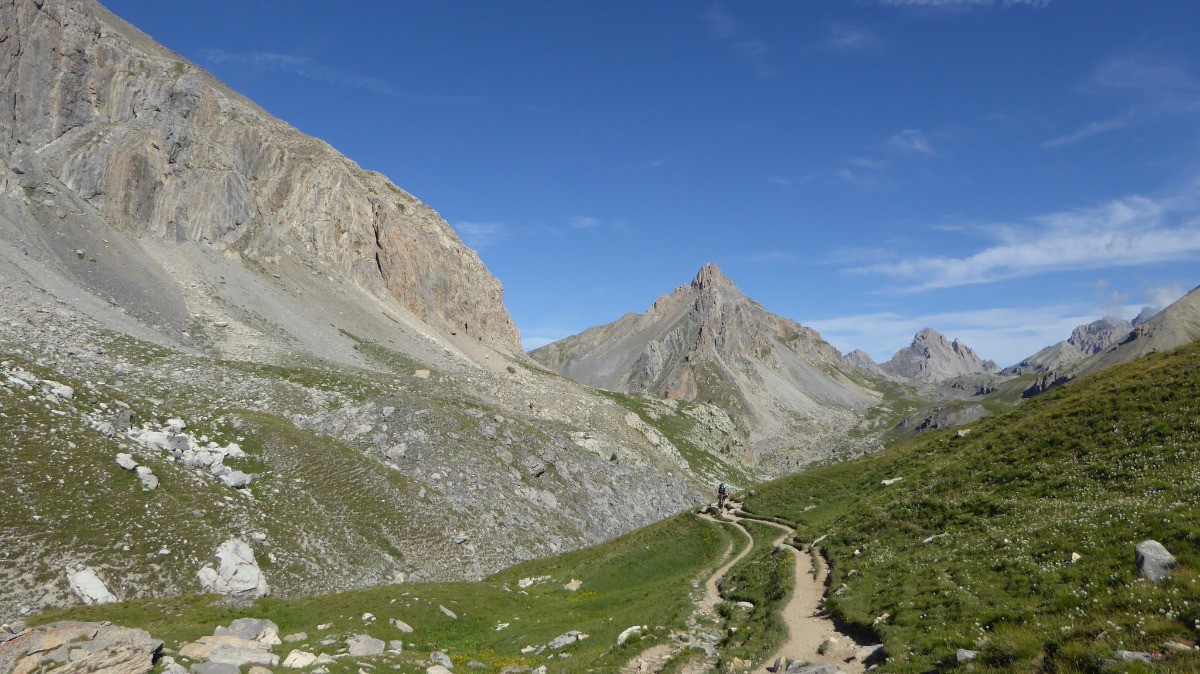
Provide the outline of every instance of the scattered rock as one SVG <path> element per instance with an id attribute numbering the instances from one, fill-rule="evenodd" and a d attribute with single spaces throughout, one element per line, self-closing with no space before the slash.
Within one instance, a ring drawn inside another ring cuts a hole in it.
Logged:
<path id="1" fill-rule="evenodd" d="M 68 581 L 71 591 L 77 595 L 85 604 L 104 604 L 118 602 L 118 598 L 109 591 L 105 584 L 99 577 L 94 569 L 90 567 L 83 567 L 68 573 Z"/>
<path id="2" fill-rule="evenodd" d="M 901 481 L 902 481 L 903 477 L 897 477 L 893 478 L 881 480 L 881 484 L 885 486 L 891 486 Z"/>
<path id="3" fill-rule="evenodd" d="M 368 635 L 358 634 L 346 640 L 348 648 L 348 654 L 352 657 L 367 657 L 381 655 L 385 649 L 385 642 L 379 639 L 373 638 Z"/>
<path id="4" fill-rule="evenodd" d="M 959 648 L 956 653 L 956 658 L 957 662 L 961 663 L 974 661 L 978 655 L 977 651 Z"/>
<path id="5" fill-rule="evenodd" d="M 249 670 L 248 674 L 273 674 L 272 670 L 261 666 L 252 666 Z"/>
<path id="6" fill-rule="evenodd" d="M 131 454 L 125 453 L 119 453 L 116 457 L 116 463 L 123 469 L 132 471 L 138 467 L 137 461 L 133 458 Z"/>
<path id="7" fill-rule="evenodd" d="M 639 633 L 647 627 L 644 626 L 634 625 L 623 630 L 618 636 L 616 642 L 618 646 L 624 645 L 631 637 Z"/>
<path id="8" fill-rule="evenodd" d="M 194 664 L 188 670 L 193 674 L 240 674 L 240 669 L 236 666 L 228 663 L 206 662 Z"/>
<path id="9" fill-rule="evenodd" d="M 284 659 L 282 666 L 288 668 L 301 669 L 306 668 L 316 662 L 317 656 L 313 653 L 301 650 L 294 650 Z"/>
<path id="10" fill-rule="evenodd" d="M 419 369 L 414 371 L 414 376 L 418 378 L 425 379 L 429 379 L 431 372 L 427 369 Z"/>
<path id="11" fill-rule="evenodd" d="M 397 653 L 402 652 L 404 648 L 404 642 L 401 640 L 391 640 L 387 642 L 389 651 Z"/>
<path id="12" fill-rule="evenodd" d="M 548 643 L 547 647 L 552 650 L 558 650 L 576 642 L 588 638 L 588 635 L 578 631 L 570 631 L 555 638 Z"/>
<path id="13" fill-rule="evenodd" d="M 257 642 L 267 647 L 281 644 L 278 625 L 268 619 L 240 618 L 232 622 L 229 627 L 219 627 L 214 630 L 214 636 L 234 636 L 240 639 Z"/>
<path id="14" fill-rule="evenodd" d="M 1149 664 L 1153 663 L 1154 659 L 1151 653 L 1122 650 L 1117 650 L 1114 655 L 1119 661 L 1128 662 L 1143 662 Z"/>
<path id="15" fill-rule="evenodd" d="M 1176 558 L 1160 543 L 1154 540 L 1145 540 L 1135 546 L 1137 567 L 1142 577 L 1153 583 L 1157 583 L 1165 579 L 1176 563 Z"/>
<path id="16" fill-rule="evenodd" d="M 440 665 L 448 669 L 453 669 L 453 664 L 448 655 L 443 652 L 438 651 L 431 654 L 430 657 L 430 661 L 437 665 Z"/>
<path id="17" fill-rule="evenodd" d="M 451 674 L 451 670 L 439 664 L 436 664 L 426 668 L 426 674 Z"/>
<path id="18" fill-rule="evenodd" d="M 145 491 L 154 491 L 159 485 L 159 479 L 155 476 L 150 468 L 144 465 L 140 465 L 136 467 L 135 471 Z"/>
<path id="19" fill-rule="evenodd" d="M 389 623 L 394 627 L 400 631 L 406 633 L 412 633 L 413 629 L 410 625 L 403 621 L 395 618 L 391 618 L 393 619 L 389 619 Z"/>
<path id="20" fill-rule="evenodd" d="M 863 646 L 855 651 L 855 659 L 866 665 L 874 664 L 880 662 L 884 659 L 884 646 L 881 644 Z"/>
<path id="21" fill-rule="evenodd" d="M 572 580 L 563 586 L 565 590 L 574 592 L 578 590 L 582 585 L 582 581 L 576 579 L 572 579 Z"/>
<path id="22" fill-rule="evenodd" d="M 452 619 L 457 619 L 456 613 L 451 610 L 443 605 L 439 605 L 439 608 L 444 614 Z"/>
<path id="23" fill-rule="evenodd" d="M 1070 556 L 1070 564 L 1074 564 L 1078 562 L 1082 557 L 1082 555 L 1076 552 L 1072 552 Z"/>

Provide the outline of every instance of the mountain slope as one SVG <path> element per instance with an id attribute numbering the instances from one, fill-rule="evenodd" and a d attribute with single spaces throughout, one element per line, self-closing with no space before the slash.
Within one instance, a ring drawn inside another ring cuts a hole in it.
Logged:
<path id="1" fill-rule="evenodd" d="M 910 345 L 897 351 L 890 360 L 880 365 L 883 370 L 893 376 L 917 382 L 932 383 L 963 375 L 997 372 L 998 368 L 992 361 L 982 361 L 972 349 L 956 339 L 952 343 L 932 328 L 925 328 L 918 332 Z"/>
<path id="2" fill-rule="evenodd" d="M 1071 373 L 1076 376 L 1102 370 L 1122 363 L 1126 363 L 1149 353 L 1167 351 L 1200 339 L 1200 286 L 1136 327 L 1116 342 L 1109 345 L 1074 368 Z"/>
<path id="3" fill-rule="evenodd" d="M 708 435 L 726 436 L 719 415 L 665 405 L 642 417 L 625 405 L 544 370 L 519 351 L 517 333 L 500 300 L 500 285 L 434 212 L 378 175 L 363 171 L 324 143 L 291 129 L 89 0 L 0 0 L 0 315 L 0 434 L 6 441 L 0 480 L 0 521 L 6 522 L 0 573 L 0 620 L 81 600 L 69 589 L 68 572 L 79 565 L 91 567 L 121 599 L 198 592 L 199 574 L 225 540 L 240 539 L 252 550 L 274 593 L 294 596 L 408 579 L 450 580 L 481 577 L 507 565 L 602 541 L 695 504 L 712 482 L 740 476 L 723 457 L 709 455 Z M 671 443 L 679 427 L 687 430 L 688 452 Z"/>
<path id="4" fill-rule="evenodd" d="M 800 542 L 820 540 L 833 570 L 826 607 L 839 619 L 882 636 L 888 658 L 885 672 L 928 672 L 956 665 L 958 648 L 977 652 L 976 666 L 992 671 L 1100 671 L 1123 650 L 1162 655 L 1161 671 L 1197 671 L 1196 630 L 1200 549 L 1193 513 L 1200 503 L 1195 487 L 1200 428 L 1193 404 L 1200 392 L 1200 343 L 1157 353 L 1085 377 L 974 424 L 965 432 L 934 432 L 859 460 L 810 470 L 760 487 L 744 502 L 747 510 L 797 523 Z M 1162 543 L 1179 561 L 1166 580 L 1158 584 L 1140 580 L 1134 545 L 1149 538 Z"/>
<path id="5" fill-rule="evenodd" d="M 122 231 L 172 242 L 198 242 L 256 265 L 274 267 L 285 261 L 300 268 L 313 268 L 381 297 L 393 297 L 421 322 L 516 353 L 520 338 L 501 301 L 501 285 L 437 214 L 378 174 L 364 171 L 324 143 L 299 133 L 90 0 L 5 0 L 0 3 L 0 97 L 0 155 L 7 156 L 8 196 L 33 209 L 35 218 L 73 220 L 82 230 L 94 232 L 97 220 Z M 131 305 L 129 298 L 114 293 L 118 305 Z"/>
<path id="6" fill-rule="evenodd" d="M 1099 352 L 1128 335 L 1135 325 L 1127 321 L 1112 317 L 1104 317 L 1090 323 L 1076 327 L 1068 339 L 1045 348 L 1014 366 L 1005 369 L 1004 374 L 1020 375 L 1025 374 L 1060 372 L 1067 370 L 1086 358 Z"/>
<path id="7" fill-rule="evenodd" d="M 842 433 L 855 422 L 855 414 L 878 401 L 877 393 L 863 383 L 867 380 L 842 363 L 840 353 L 809 328 L 770 313 L 744 295 L 714 264 L 704 265 L 691 283 L 657 299 L 645 314 L 627 314 L 613 323 L 601 325 L 536 350 L 529 355 L 562 374 L 589 385 L 614 391 L 643 392 L 665 398 L 712 401 L 729 411 L 749 432 L 748 444 L 763 458 L 795 447 L 808 451 Z"/>

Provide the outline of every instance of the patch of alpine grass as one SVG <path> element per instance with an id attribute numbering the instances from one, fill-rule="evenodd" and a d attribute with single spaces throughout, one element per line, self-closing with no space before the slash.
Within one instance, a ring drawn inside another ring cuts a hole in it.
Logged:
<path id="1" fill-rule="evenodd" d="M 959 667 L 954 653 L 960 648 L 979 651 L 974 671 L 1096 671 L 1121 650 L 1150 653 L 1160 660 L 1153 671 L 1199 671 L 1200 655 L 1192 648 L 1200 635 L 1200 411 L 1200 343 L 1169 353 L 1152 355 L 1072 383 L 962 430 L 932 432 L 850 463 L 821 467 L 765 485 L 745 501 L 747 510 L 796 522 L 800 541 L 819 540 L 831 560 L 831 595 L 826 604 L 838 619 L 859 626 L 874 626 L 890 653 L 883 671 L 918 672 Z M 1158 540 L 1179 559 L 1166 581 L 1156 585 L 1140 579 L 1135 563 L 1134 544 L 1147 539 Z M 1123 662 L 1114 671 L 1149 671 Z"/>

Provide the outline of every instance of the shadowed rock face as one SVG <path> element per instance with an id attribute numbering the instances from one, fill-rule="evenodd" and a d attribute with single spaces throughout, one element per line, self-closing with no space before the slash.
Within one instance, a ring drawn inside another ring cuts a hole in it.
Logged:
<path id="1" fill-rule="evenodd" d="M 712 401 L 729 410 L 749 430 L 752 443 L 794 428 L 797 418 L 826 429 L 838 427 L 850 417 L 849 413 L 874 401 L 874 393 L 849 376 L 850 368 L 841 362 L 841 354 L 812 329 L 770 313 L 749 298 L 713 264 L 703 266 L 691 283 L 658 298 L 645 314 L 627 314 L 615 322 L 597 327 L 534 351 L 531 356 L 564 375 L 590 385 L 615 391 L 644 392 L 667 398 Z"/>
<path id="2" fill-rule="evenodd" d="M 296 131 L 104 9 L 92 0 L 0 0 L 0 153 L 30 181 L 47 174 L 91 205 L 108 225 L 128 232 L 169 240 L 205 242 L 269 268 L 287 258 L 304 267 L 318 261 L 331 273 L 378 296 L 392 295 L 421 320 L 444 331 L 460 333 L 509 352 L 519 351 L 519 334 L 502 303 L 502 286 L 435 212 L 376 173 L 364 171 L 324 143 Z"/>
<path id="3" fill-rule="evenodd" d="M 995 372 L 999 369 L 994 362 L 981 360 L 974 351 L 957 339 L 952 342 L 931 328 L 925 328 L 916 334 L 911 345 L 900 350 L 887 362 L 880 366 L 885 372 L 904 379 L 928 383 L 941 381 L 962 375 Z"/>

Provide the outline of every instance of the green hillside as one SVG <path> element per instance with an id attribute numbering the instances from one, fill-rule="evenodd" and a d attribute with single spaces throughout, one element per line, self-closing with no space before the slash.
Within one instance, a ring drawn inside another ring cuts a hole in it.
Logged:
<path id="1" fill-rule="evenodd" d="M 1094 671 L 1117 650 L 1158 652 L 1169 642 L 1193 645 L 1200 631 L 1200 478 L 1200 416 L 1200 343 L 1170 353 L 1153 355 L 1067 386 L 959 431 L 934 432 L 862 460 L 807 471 L 763 486 L 745 502 L 749 511 L 795 522 L 801 541 L 821 540 L 833 568 L 829 607 L 839 620 L 862 627 L 873 626 L 887 648 L 885 671 L 920 672 L 956 667 L 956 649 L 980 650 L 974 671 Z M 1157 539 L 1179 559 L 1170 579 L 1156 586 L 1138 578 L 1133 545 L 1145 539 Z M 1200 667 L 1200 656 L 1167 651 L 1155 671 L 1192 671 Z M 888 487 L 881 480 L 903 478 Z"/>

